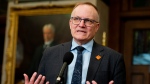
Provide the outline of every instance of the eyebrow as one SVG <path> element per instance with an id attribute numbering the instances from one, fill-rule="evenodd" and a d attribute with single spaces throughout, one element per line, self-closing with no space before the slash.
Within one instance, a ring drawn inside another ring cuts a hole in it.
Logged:
<path id="1" fill-rule="evenodd" d="M 94 19 L 86 18 L 82 18 L 78 16 L 74 16 L 82 19 L 87 19 L 92 20 Z"/>

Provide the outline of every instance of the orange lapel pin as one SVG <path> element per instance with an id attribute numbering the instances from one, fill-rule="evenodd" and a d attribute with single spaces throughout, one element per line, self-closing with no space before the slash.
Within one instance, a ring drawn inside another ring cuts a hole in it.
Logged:
<path id="1" fill-rule="evenodd" d="M 100 54 L 99 56 L 98 54 L 96 57 L 97 60 L 100 60 L 101 58 Z"/>

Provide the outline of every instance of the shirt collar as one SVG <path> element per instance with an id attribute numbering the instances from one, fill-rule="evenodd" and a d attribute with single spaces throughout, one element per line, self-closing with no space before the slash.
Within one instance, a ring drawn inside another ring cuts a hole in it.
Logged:
<path id="1" fill-rule="evenodd" d="M 85 44 L 81 45 L 83 47 L 87 50 L 87 51 L 92 52 L 93 42 L 94 44 L 93 38 L 92 40 Z M 75 41 L 73 38 L 72 43 L 71 51 L 72 50 L 73 50 L 78 46 L 79 46 Z"/>
<path id="2" fill-rule="evenodd" d="M 50 40 L 50 41 L 43 43 L 46 45 L 50 45 L 51 44 L 53 40 Z"/>

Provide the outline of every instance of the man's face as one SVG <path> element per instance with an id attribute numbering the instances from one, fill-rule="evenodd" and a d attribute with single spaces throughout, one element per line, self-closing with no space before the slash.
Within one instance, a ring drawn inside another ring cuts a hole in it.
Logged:
<path id="1" fill-rule="evenodd" d="M 94 35 L 95 35 L 99 28 L 99 23 L 94 22 L 91 26 L 86 26 L 84 20 L 80 20 L 82 21 L 77 25 L 72 23 L 74 22 L 71 22 L 74 20 L 70 19 L 69 23 L 70 25 L 71 33 L 73 37 L 75 40 L 75 41 L 80 42 L 86 43 L 87 42 L 91 40 L 92 38 L 93 40 Z M 98 15 L 96 11 L 92 6 L 86 5 L 81 5 L 77 6 L 74 10 L 72 14 L 72 17 L 78 17 L 82 19 L 88 19 L 97 21 L 97 17 Z"/>
<path id="2" fill-rule="evenodd" d="M 43 34 L 44 42 L 47 42 L 53 39 L 54 35 L 53 31 L 49 28 L 44 28 L 43 30 Z"/>

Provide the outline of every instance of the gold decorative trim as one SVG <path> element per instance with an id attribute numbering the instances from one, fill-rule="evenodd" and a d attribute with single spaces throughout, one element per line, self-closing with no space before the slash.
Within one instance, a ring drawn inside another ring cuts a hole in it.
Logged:
<path id="1" fill-rule="evenodd" d="M 17 24 L 18 18 L 15 13 L 10 13 L 10 17 L 9 18 L 10 24 L 8 32 L 8 46 L 6 50 L 6 58 L 7 56 L 6 63 L 6 77 L 7 81 L 6 79 L 5 84 L 13 84 L 14 83 L 14 79 L 13 81 L 14 78 L 14 76 L 15 70 L 14 72 L 15 68 L 15 63 L 16 59 L 15 61 L 16 52 L 16 48 L 17 34 L 17 29 L 18 31 Z"/>
<path id="2" fill-rule="evenodd" d="M 106 40 L 107 36 L 106 38 L 106 32 L 103 32 L 102 37 L 102 45 L 105 46 L 106 46 Z"/>
<path id="3" fill-rule="evenodd" d="M 8 34 L 6 38 L 8 39 L 6 51 L 5 54 L 6 52 L 6 64 L 5 62 L 6 77 L 5 84 L 14 84 L 15 70 L 16 54 L 16 50 L 18 34 L 18 20 L 19 16 L 30 16 L 43 15 L 60 14 L 70 14 L 73 8 L 74 4 L 70 5 L 62 6 L 63 5 L 59 6 L 54 5 L 48 4 L 50 5 L 43 6 L 27 7 L 12 7 L 10 8 L 10 12 L 8 16 L 9 16 L 9 24 L 6 24 L 10 26 L 7 28 L 9 28 L 7 32 L 9 32 L 6 34 Z"/>
<path id="4" fill-rule="evenodd" d="M 60 8 L 73 8 L 74 6 L 74 4 L 70 5 L 60 5 L 48 4 L 50 5 L 45 5 L 47 6 L 43 5 L 31 7 L 27 7 L 21 6 L 17 7 L 19 6 L 13 7 L 11 8 L 14 10 L 30 10 L 43 9 L 47 9 Z"/>

